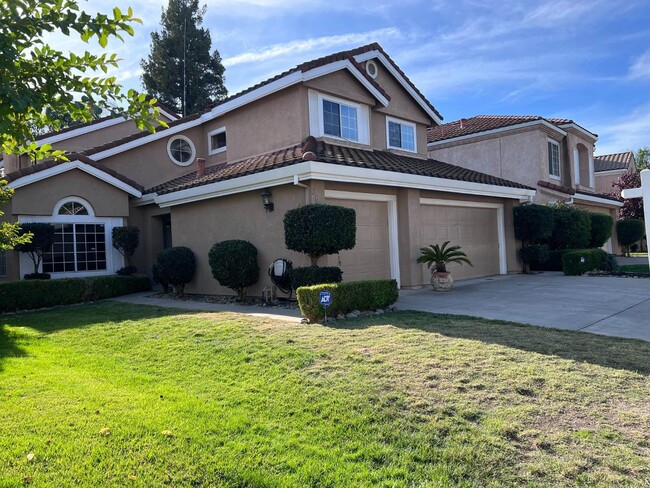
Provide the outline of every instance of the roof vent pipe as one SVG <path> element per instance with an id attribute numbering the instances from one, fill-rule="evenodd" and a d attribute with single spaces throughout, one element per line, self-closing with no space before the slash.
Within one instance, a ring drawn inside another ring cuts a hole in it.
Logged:
<path id="1" fill-rule="evenodd" d="M 197 179 L 203 177 L 205 173 L 206 163 L 205 159 L 203 158 L 197 158 L 197 168 L 196 177 Z"/>

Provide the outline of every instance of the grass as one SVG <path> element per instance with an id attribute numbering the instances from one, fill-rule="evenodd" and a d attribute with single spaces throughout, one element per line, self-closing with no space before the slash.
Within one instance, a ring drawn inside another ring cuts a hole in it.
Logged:
<path id="1" fill-rule="evenodd" d="M 650 343 L 462 317 L 403 312 L 347 321 L 328 326 L 303 325 L 233 314 L 192 314 L 162 308 L 105 303 L 0 317 L 0 486 L 300 486 L 647 486 L 650 482 Z"/>
<path id="2" fill-rule="evenodd" d="M 620 267 L 621 271 L 628 273 L 650 273 L 649 265 L 647 264 L 643 265 L 639 264 L 635 265 L 621 265 Z"/>

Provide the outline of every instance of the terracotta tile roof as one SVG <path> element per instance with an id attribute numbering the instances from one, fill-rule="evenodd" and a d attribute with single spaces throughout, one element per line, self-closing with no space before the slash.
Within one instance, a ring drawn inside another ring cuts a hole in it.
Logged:
<path id="1" fill-rule="evenodd" d="M 303 158 L 303 146 L 299 145 L 247 159 L 233 164 L 222 164 L 206 168 L 203 177 L 197 178 L 196 171 L 146 190 L 145 193 L 153 193 L 164 194 L 248 175 L 300 163 L 306 160 L 312 160 L 346 166 L 386 171 L 506 187 L 525 189 L 533 189 L 524 185 L 431 159 L 423 159 L 400 155 L 386 151 L 375 151 L 337 145 L 315 140 L 309 137 L 304 147 L 305 158 Z M 315 159 L 307 154 L 312 152 L 316 155 Z"/>
<path id="2" fill-rule="evenodd" d="M 595 172 L 599 172 L 617 170 L 624 170 L 633 169 L 636 165 L 635 157 L 632 151 L 627 151 L 627 152 L 611 154 L 608 155 L 594 156 L 594 168 Z"/>
<path id="3" fill-rule="evenodd" d="M 431 127 L 427 129 L 427 143 L 436 142 L 467 135 L 478 134 L 486 131 L 514 126 L 525 123 L 535 121 L 546 121 L 560 128 L 565 125 L 572 124 L 578 125 L 572 119 L 552 118 L 546 118 L 539 116 L 503 115 L 479 115 L 473 117 L 462 119 L 435 127 Z"/>
<path id="4" fill-rule="evenodd" d="M 34 140 L 41 140 L 52 136 L 66 133 L 75 130 L 82 128 L 93 126 L 112 119 L 122 117 L 119 115 L 114 115 L 112 114 L 107 116 L 95 119 L 91 121 L 83 123 L 78 123 L 56 131 L 52 131 L 36 136 Z"/>
<path id="5" fill-rule="evenodd" d="M 620 199 L 611 195 L 599 193 L 592 193 L 581 191 L 576 191 L 576 194 L 581 195 L 591 196 L 609 200 L 618 202 L 621 201 Z"/>
<path id="6" fill-rule="evenodd" d="M 582 195 L 596 197 L 614 201 L 620 201 L 619 199 L 610 195 L 598 193 L 592 193 L 583 191 L 579 191 L 567 186 L 552 183 L 544 180 L 540 180 L 537 184 L 541 187 L 569 195 Z"/>
<path id="7" fill-rule="evenodd" d="M 123 175 L 104 165 L 93 160 L 82 154 L 76 153 L 67 153 L 68 161 L 56 160 L 47 160 L 31 166 L 19 169 L 8 174 L 3 178 L 9 183 L 17 180 L 23 177 L 43 171 L 50 168 L 58 166 L 67 162 L 79 161 L 103 172 L 142 192 L 145 188 L 135 181 Z"/>

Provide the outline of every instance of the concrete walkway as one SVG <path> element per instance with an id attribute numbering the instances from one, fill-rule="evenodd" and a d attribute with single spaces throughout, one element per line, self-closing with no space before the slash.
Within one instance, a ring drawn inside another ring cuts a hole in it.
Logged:
<path id="1" fill-rule="evenodd" d="M 505 275 L 457 282 L 450 293 L 435 293 L 430 288 L 418 290 L 402 290 L 396 306 L 401 310 L 413 310 L 440 313 L 457 314 L 505 320 L 535 325 L 582 331 L 614 336 L 650 340 L 650 278 L 585 277 L 568 277 L 559 272 L 547 272 L 533 275 Z"/>

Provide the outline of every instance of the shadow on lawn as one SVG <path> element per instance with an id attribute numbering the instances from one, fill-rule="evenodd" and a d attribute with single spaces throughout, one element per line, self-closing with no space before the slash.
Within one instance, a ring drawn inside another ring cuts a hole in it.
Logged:
<path id="1" fill-rule="evenodd" d="M 579 362 L 584 362 L 610 368 L 627 370 L 650 376 L 650 342 L 639 340 L 610 337 L 588 333 L 525 325 L 509 322 L 464 316 L 436 314 L 421 312 L 398 312 L 382 316 L 330 324 L 326 326 L 342 329 L 359 329 L 385 325 L 406 329 L 414 329 L 462 339 L 477 340 L 550 356 L 555 356 Z"/>

